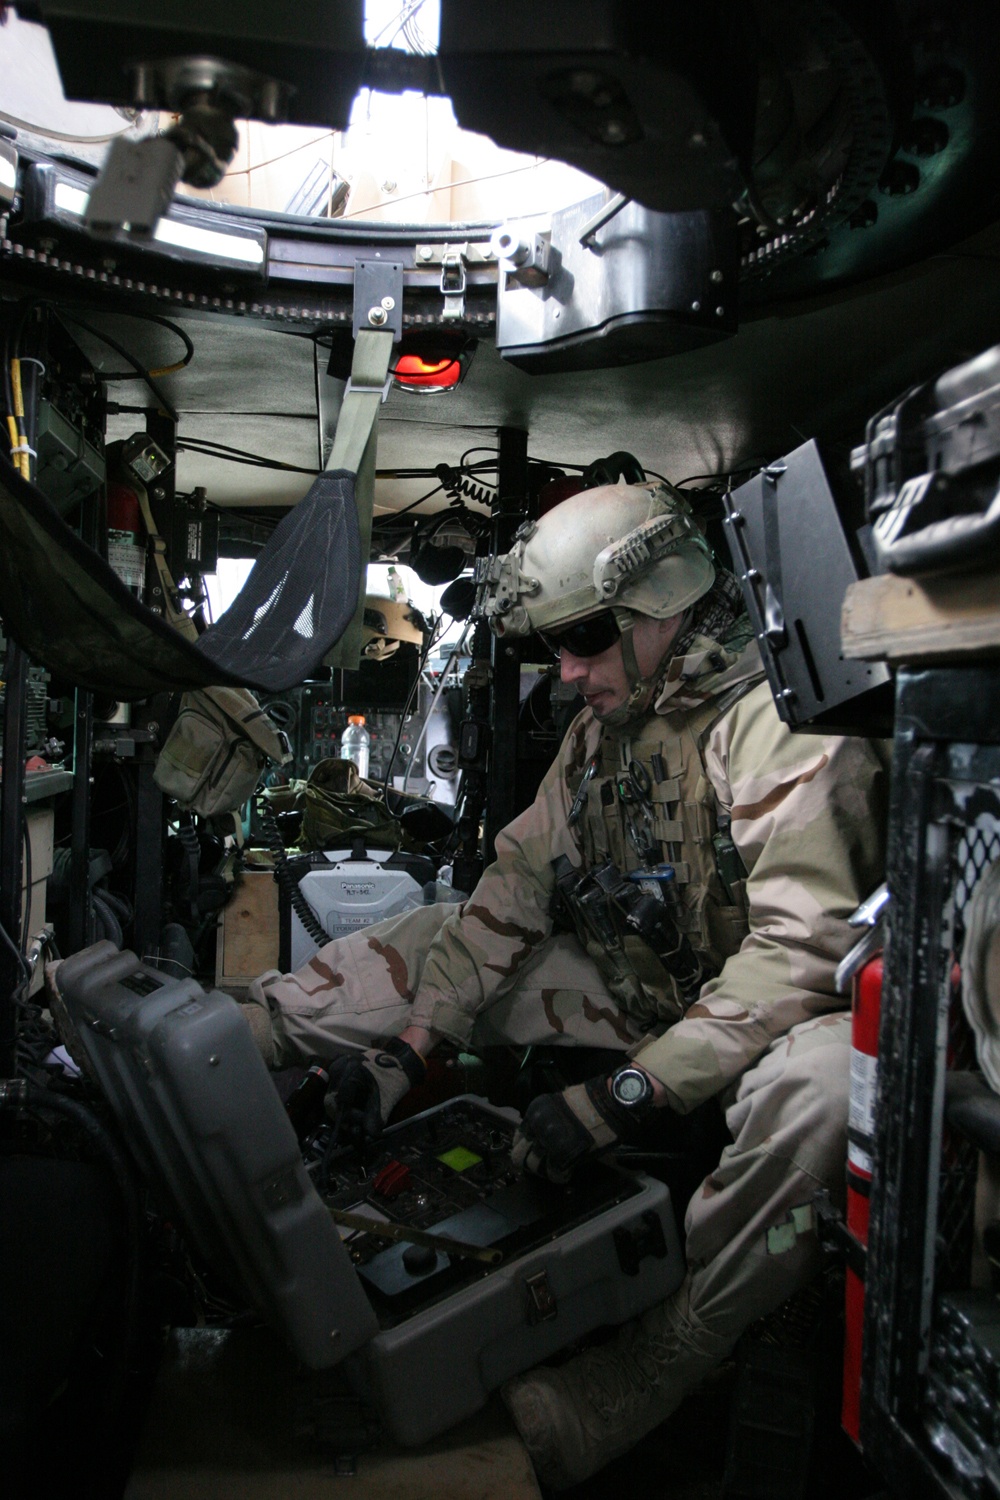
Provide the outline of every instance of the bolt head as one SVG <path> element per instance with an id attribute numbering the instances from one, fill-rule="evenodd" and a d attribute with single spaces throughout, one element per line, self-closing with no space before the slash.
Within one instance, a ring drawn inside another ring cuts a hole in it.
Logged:
<path id="1" fill-rule="evenodd" d="M 701 304 L 700 300 L 695 299 L 691 304 L 691 312 L 697 313 L 701 311 Z"/>
<path id="2" fill-rule="evenodd" d="M 395 299 L 391 296 L 384 296 L 381 301 L 381 307 L 388 312 L 393 310 L 395 307 Z"/>
<path id="3" fill-rule="evenodd" d="M 418 258 L 424 261 L 430 261 L 433 256 L 433 248 L 429 245 L 423 245 L 418 247 Z"/>
<path id="4" fill-rule="evenodd" d="M 717 284 L 721 283 L 723 279 L 723 275 L 722 271 L 718 269 L 715 269 L 710 272 L 710 276 L 709 278 L 712 283 Z"/>
<path id="5" fill-rule="evenodd" d="M 375 327 L 381 327 L 385 325 L 388 320 L 388 315 L 385 309 L 380 306 L 375 306 L 370 309 L 368 315 L 369 324 Z"/>

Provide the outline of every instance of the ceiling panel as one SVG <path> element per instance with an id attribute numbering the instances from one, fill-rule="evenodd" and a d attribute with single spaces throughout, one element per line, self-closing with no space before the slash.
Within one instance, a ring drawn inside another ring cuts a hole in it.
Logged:
<path id="1" fill-rule="evenodd" d="M 425 397 L 392 391 L 380 421 L 378 467 L 430 467 L 442 461 L 455 464 L 474 443 L 492 445 L 499 425 L 526 425 L 533 457 L 581 463 L 623 447 L 672 480 L 725 470 L 783 453 L 808 437 L 861 439 L 866 418 L 905 386 L 1000 340 L 1000 235 L 995 228 L 954 251 L 866 287 L 748 320 L 732 340 L 669 359 L 615 370 L 532 377 L 505 364 L 488 340 L 481 341 L 464 384 L 453 394 Z M 311 341 L 243 320 L 187 320 L 197 353 L 190 367 L 163 381 L 181 413 L 180 435 L 204 437 L 308 467 L 317 463 L 316 384 Z M 204 483 L 211 498 L 222 504 L 292 503 L 308 489 L 308 477 L 278 474 L 184 454 L 179 469 L 183 488 Z M 172 358 L 178 342 L 166 330 L 130 319 L 90 314 L 140 357 L 154 361 Z M 429 481 L 379 481 L 377 504 L 396 508 L 426 492 Z M 121 400 L 144 401 L 141 385 L 123 381 L 115 389 Z"/>

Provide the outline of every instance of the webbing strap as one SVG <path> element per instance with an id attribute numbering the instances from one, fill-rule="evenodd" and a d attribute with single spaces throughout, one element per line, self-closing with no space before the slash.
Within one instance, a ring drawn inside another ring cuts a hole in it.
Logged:
<path id="1" fill-rule="evenodd" d="M 370 554 L 374 501 L 377 420 L 389 367 L 394 337 L 392 332 L 360 329 L 356 337 L 350 378 L 340 411 L 333 446 L 326 466 L 327 470 L 346 470 L 356 475 L 355 490 L 361 549 L 362 567 L 358 601 L 355 614 L 343 635 L 325 659 L 326 664 L 354 671 L 359 666 L 368 558 Z"/>
<path id="2" fill-rule="evenodd" d="M 344 469 L 360 476 L 360 468 L 369 439 L 375 427 L 389 366 L 393 342 L 393 332 L 361 329 L 356 337 L 350 379 L 341 406 L 333 446 L 326 466 L 327 470 Z"/>
<path id="3" fill-rule="evenodd" d="M 160 580 L 164 603 L 164 617 L 183 636 L 193 644 L 198 642 L 198 631 L 192 618 L 176 606 L 175 601 L 177 596 L 176 585 L 166 562 L 166 543 L 158 532 L 146 491 L 142 485 L 136 483 L 134 487 L 145 527 L 152 547 L 153 562 Z"/>

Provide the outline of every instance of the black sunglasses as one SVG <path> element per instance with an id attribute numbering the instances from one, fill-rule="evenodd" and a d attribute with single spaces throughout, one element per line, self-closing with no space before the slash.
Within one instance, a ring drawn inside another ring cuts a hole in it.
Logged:
<path id="1" fill-rule="evenodd" d="M 609 649 L 620 636 L 619 627 L 612 611 L 604 611 L 574 622 L 558 630 L 540 630 L 536 633 L 557 656 L 564 647 L 573 655 L 583 658 L 596 656 Z"/>

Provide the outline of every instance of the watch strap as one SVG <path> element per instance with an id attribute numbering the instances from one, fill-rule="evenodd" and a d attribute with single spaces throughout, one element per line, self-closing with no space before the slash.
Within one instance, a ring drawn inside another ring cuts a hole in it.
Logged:
<path id="1" fill-rule="evenodd" d="M 603 1074 L 587 1081 L 585 1085 L 587 1095 L 594 1107 L 619 1138 L 630 1141 L 637 1137 L 639 1128 L 645 1116 L 645 1111 L 632 1111 L 620 1104 L 612 1095 L 609 1089 L 607 1079 Z"/>
<path id="2" fill-rule="evenodd" d="M 407 1043 L 397 1037 L 393 1037 L 384 1043 L 378 1050 L 388 1054 L 399 1063 L 410 1085 L 415 1086 L 423 1082 L 427 1071 L 426 1061 Z"/>

